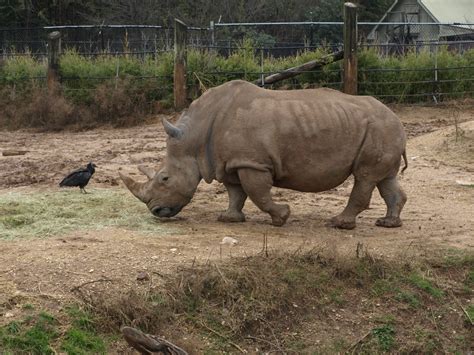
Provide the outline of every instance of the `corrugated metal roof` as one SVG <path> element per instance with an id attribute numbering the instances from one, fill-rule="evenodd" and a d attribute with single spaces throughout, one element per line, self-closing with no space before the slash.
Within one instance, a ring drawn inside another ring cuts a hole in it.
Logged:
<path id="1" fill-rule="evenodd" d="M 451 23 L 455 22 L 462 23 L 474 23 L 474 0 L 418 0 L 425 8 L 438 22 L 443 23 Z"/>

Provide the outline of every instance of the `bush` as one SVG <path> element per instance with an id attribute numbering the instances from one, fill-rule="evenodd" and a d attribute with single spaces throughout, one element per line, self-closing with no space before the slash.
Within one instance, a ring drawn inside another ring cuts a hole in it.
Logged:
<path id="1" fill-rule="evenodd" d="M 68 50 L 62 55 L 60 63 L 61 87 L 50 92 L 44 89 L 47 64 L 42 60 L 36 60 L 27 54 L 13 57 L 0 64 L 0 127 L 33 127 L 47 129 L 59 129 L 64 126 L 90 127 L 98 124 L 129 125 L 139 123 L 139 117 L 171 107 L 173 91 L 173 52 L 168 52 L 139 58 L 131 56 L 116 57 L 105 53 L 96 57 L 83 57 L 73 50 Z M 474 91 L 474 49 L 461 54 L 444 47 L 420 51 L 415 49 L 402 56 L 383 56 L 374 49 L 361 50 L 359 54 L 359 94 L 377 96 L 385 101 L 413 102 L 431 99 L 432 93 L 440 93 L 440 99 L 455 97 Z M 238 45 L 238 49 L 227 57 L 221 56 L 215 50 L 203 51 L 191 48 L 188 52 L 188 72 L 187 81 L 190 99 L 195 99 L 206 89 L 234 79 L 257 80 L 261 75 L 280 71 L 316 59 L 328 54 L 327 50 L 303 51 L 292 57 L 276 58 L 269 56 L 262 59 L 255 51 L 255 38 L 246 38 Z M 308 72 L 272 85 L 273 88 L 303 88 L 325 86 L 341 88 L 342 63 L 336 61 L 319 70 Z M 435 64 L 438 69 L 435 83 Z"/>

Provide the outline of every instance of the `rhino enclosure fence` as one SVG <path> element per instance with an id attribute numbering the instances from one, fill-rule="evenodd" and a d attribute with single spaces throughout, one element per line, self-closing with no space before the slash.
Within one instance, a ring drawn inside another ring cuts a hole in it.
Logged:
<path id="1" fill-rule="evenodd" d="M 39 59 L 49 57 L 48 78 L 55 78 L 66 87 L 77 78 L 71 77 L 61 77 L 57 63 L 60 58 L 60 53 L 72 48 L 77 55 L 89 58 L 108 57 L 125 58 L 134 57 L 144 60 L 175 52 L 175 69 L 161 76 L 135 75 L 134 80 L 162 79 L 170 85 L 162 88 L 173 93 L 176 108 L 182 108 L 197 85 L 205 87 L 213 84 L 211 80 L 204 82 L 203 77 L 218 77 L 224 80 L 239 79 L 254 80 L 286 70 L 284 58 L 292 56 L 304 57 L 313 51 L 323 51 L 327 54 L 338 53 L 352 40 L 353 47 L 345 55 L 352 54 L 351 58 L 347 57 L 345 66 L 335 62 L 324 68 L 299 70 L 308 80 L 304 81 L 294 78 L 286 79 L 283 84 L 268 87 L 300 88 L 326 86 L 352 93 L 369 94 L 388 101 L 430 101 L 437 102 L 446 98 L 471 97 L 474 92 L 474 24 L 464 23 L 380 23 L 354 22 L 349 36 L 344 40 L 344 22 L 222 23 L 211 21 L 208 27 L 189 27 L 185 25 L 169 28 L 161 26 L 119 25 L 84 26 L 54 26 L 31 29 L 0 29 L 0 53 L 4 62 L 13 57 L 31 56 Z M 198 52 L 236 61 L 235 56 L 249 52 L 256 64 L 247 68 L 245 63 L 231 63 L 225 68 L 216 69 L 205 65 L 197 72 L 187 66 L 186 52 Z M 81 80 L 100 81 L 117 80 L 122 69 L 117 65 L 116 75 L 108 77 L 81 77 Z M 454 53 L 461 59 L 453 64 L 445 60 L 446 53 Z M 412 63 L 387 65 L 395 61 L 402 61 L 406 56 L 411 56 Z M 270 57 L 278 64 L 267 70 L 264 63 Z M 53 31 L 61 32 L 56 43 L 47 37 Z M 418 56 L 429 59 L 422 64 Z M 33 78 L 37 80 L 46 79 L 46 75 Z M 360 53 L 358 70 L 356 52 Z M 174 35 L 179 28 L 181 35 Z M 352 75 L 347 68 L 349 61 Z"/>

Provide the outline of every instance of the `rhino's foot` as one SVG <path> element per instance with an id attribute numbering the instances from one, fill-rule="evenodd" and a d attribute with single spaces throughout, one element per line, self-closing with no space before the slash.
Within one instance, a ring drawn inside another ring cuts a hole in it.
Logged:
<path id="1" fill-rule="evenodd" d="M 285 224 L 287 220 L 290 215 L 290 209 L 288 205 L 277 205 L 277 206 L 276 210 L 271 212 L 272 221 L 272 225 L 277 226 L 281 226 Z"/>
<path id="2" fill-rule="evenodd" d="M 342 229 L 346 229 L 350 230 L 355 228 L 356 224 L 355 220 L 354 218 L 350 218 L 339 215 L 338 216 L 331 218 L 329 222 L 329 226 L 336 228 Z"/>
<path id="3" fill-rule="evenodd" d="M 227 211 L 225 212 L 224 212 L 218 216 L 218 221 L 223 222 L 231 223 L 240 222 L 245 222 L 246 219 L 244 214 L 240 211 Z"/>
<path id="4" fill-rule="evenodd" d="M 400 218 L 398 217 L 382 217 L 384 218 L 380 218 L 376 221 L 376 225 L 379 226 L 389 228 L 393 228 L 402 226 L 402 222 Z"/>

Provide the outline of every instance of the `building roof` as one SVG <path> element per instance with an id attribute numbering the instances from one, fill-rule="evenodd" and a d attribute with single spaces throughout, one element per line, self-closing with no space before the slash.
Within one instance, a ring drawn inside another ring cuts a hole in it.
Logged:
<path id="1" fill-rule="evenodd" d="M 435 23 L 450 23 L 469 24 L 467 25 L 462 25 L 450 26 L 446 28 L 458 28 L 469 31 L 474 31 L 474 26 L 472 25 L 474 22 L 474 0 L 416 0 L 416 2 L 428 13 Z M 395 8 L 398 3 L 403 3 L 403 0 L 395 0 L 379 21 L 377 25 L 370 31 L 368 38 L 372 38 L 378 28 L 385 20 L 391 11 Z"/>
<path id="2" fill-rule="evenodd" d="M 437 23 L 474 23 L 474 0 L 418 0 L 418 2 L 433 18 Z"/>

